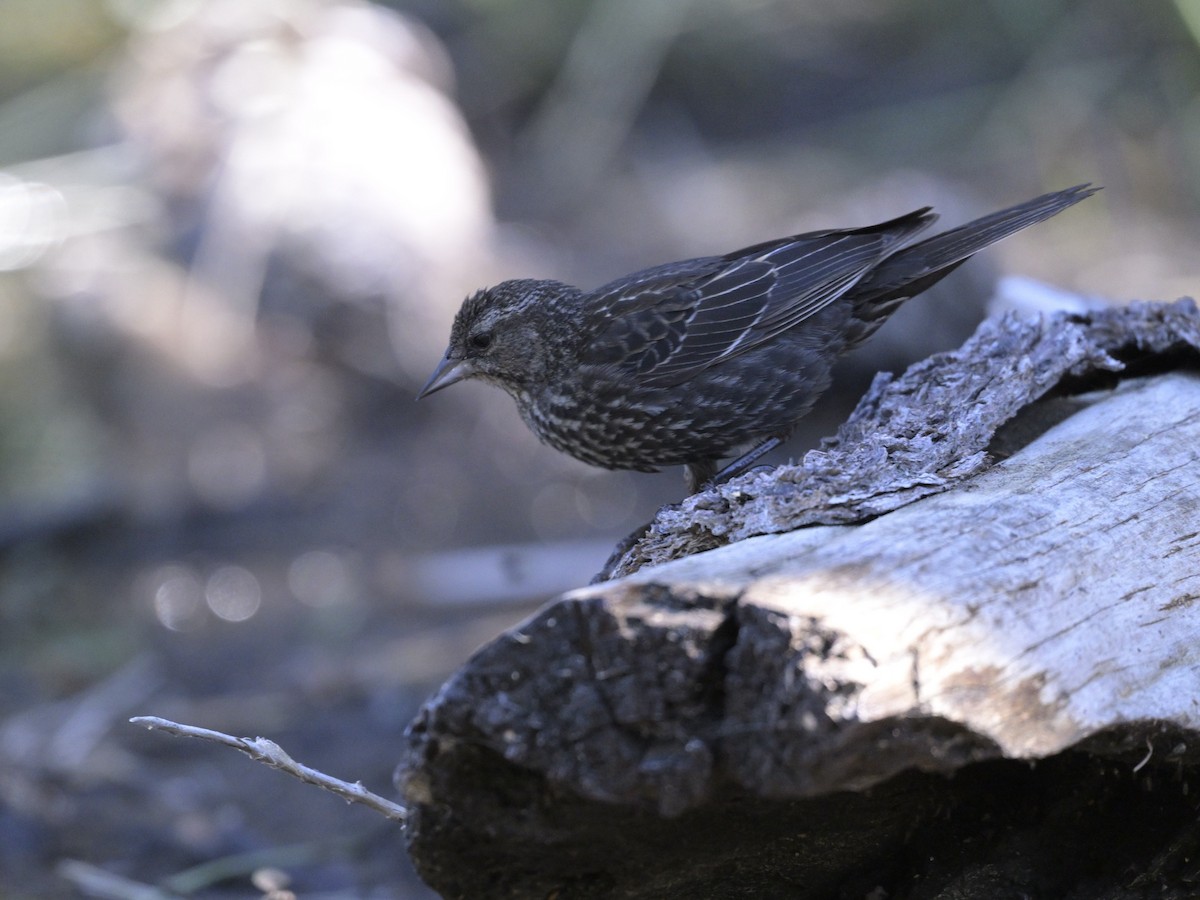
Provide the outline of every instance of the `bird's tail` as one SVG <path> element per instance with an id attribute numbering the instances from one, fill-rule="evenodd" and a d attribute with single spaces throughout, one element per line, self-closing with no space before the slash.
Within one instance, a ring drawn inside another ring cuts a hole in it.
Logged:
<path id="1" fill-rule="evenodd" d="M 1018 205 L 991 214 L 902 248 L 880 263 L 858 287 L 856 297 L 861 299 L 865 318 L 886 317 L 900 302 L 930 287 L 978 251 L 1029 226 L 1045 220 L 1090 196 L 1100 189 L 1084 184 L 1043 195 Z"/>

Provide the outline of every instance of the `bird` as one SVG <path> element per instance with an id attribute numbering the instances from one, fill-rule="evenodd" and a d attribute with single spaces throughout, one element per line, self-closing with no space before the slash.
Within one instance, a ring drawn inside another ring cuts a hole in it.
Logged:
<path id="1" fill-rule="evenodd" d="M 593 466 L 649 472 L 681 464 L 691 494 L 744 470 L 765 451 L 781 443 L 830 386 L 834 361 L 869 338 L 903 302 L 928 289 L 981 249 L 1059 213 L 1100 190 L 1083 184 L 1046 194 L 914 242 L 938 217 L 930 206 L 866 227 L 812 231 L 759 243 L 726 254 L 667 263 L 624 276 L 588 292 L 554 280 L 516 279 L 480 290 L 464 300 L 452 324 L 448 348 L 417 399 L 469 378 L 489 383 L 511 394 L 525 423 L 541 441 Z M 722 459 L 741 457 L 719 472 Z"/>

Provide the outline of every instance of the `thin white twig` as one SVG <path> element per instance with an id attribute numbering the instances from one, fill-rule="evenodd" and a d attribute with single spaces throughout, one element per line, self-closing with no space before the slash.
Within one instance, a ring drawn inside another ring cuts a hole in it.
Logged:
<path id="1" fill-rule="evenodd" d="M 1133 767 L 1132 772 L 1137 773 L 1149 762 L 1153 755 L 1153 744 L 1148 736 L 1146 740 L 1148 751 L 1145 757 Z"/>
<path id="2" fill-rule="evenodd" d="M 365 805 L 392 820 L 403 823 L 407 820 L 407 808 L 366 790 L 360 782 L 348 783 L 296 762 L 276 742 L 260 737 L 253 739 L 234 736 L 217 731 L 178 723 L 158 717 L 143 716 L 130 719 L 130 723 L 179 736 L 196 738 L 224 745 L 243 752 L 255 760 L 282 771 L 306 783 L 320 787 L 337 795 L 349 802 Z"/>

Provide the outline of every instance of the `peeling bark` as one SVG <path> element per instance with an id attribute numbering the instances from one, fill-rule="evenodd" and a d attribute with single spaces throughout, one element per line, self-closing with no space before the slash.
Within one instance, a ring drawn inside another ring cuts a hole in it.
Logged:
<path id="1" fill-rule="evenodd" d="M 1180 356 L 1200 349 L 1200 318 L 1191 299 L 1170 304 L 1143 303 L 1089 313 L 1024 316 L 1014 313 L 985 321 L 961 349 L 934 356 L 909 368 L 900 379 L 881 373 L 837 435 L 793 465 L 751 473 L 663 509 L 640 541 L 606 564 L 602 579 L 620 577 L 646 565 L 669 561 L 759 534 L 781 533 L 816 524 L 854 524 L 947 489 L 987 468 L 990 446 L 1003 425 L 1047 395 L 1112 382 L 1117 374 L 1175 365 Z"/>

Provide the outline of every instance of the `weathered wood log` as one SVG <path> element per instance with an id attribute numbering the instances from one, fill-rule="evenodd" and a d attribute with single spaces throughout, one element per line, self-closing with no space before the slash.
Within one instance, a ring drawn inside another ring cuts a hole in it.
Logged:
<path id="1" fill-rule="evenodd" d="M 1200 315 L 1188 300 L 1077 316 L 988 321 L 960 352 L 930 359 L 895 381 L 880 379 L 836 439 L 792 468 L 752 474 L 665 511 L 619 567 L 631 575 L 566 595 L 477 653 L 424 709 L 412 728 L 397 780 L 413 810 L 409 845 L 422 875 L 447 896 L 690 897 L 946 896 L 1191 896 L 1200 832 L 1188 786 L 1200 770 L 1200 374 L 1186 367 L 1200 359 Z"/>

